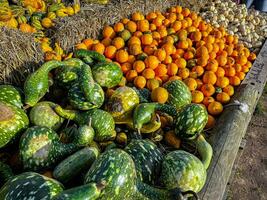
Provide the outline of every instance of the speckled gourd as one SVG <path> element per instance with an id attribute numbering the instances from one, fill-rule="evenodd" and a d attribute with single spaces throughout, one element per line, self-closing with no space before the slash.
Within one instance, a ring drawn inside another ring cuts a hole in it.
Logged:
<path id="1" fill-rule="evenodd" d="M 33 199 L 51 199 L 61 192 L 63 191 L 63 185 L 57 181 L 53 179 L 46 177 L 34 172 L 25 172 L 21 174 L 16 176 L 12 178 L 7 182 L 5 184 L 0 190 L 0 199 L 16 200 Z"/>
<path id="2" fill-rule="evenodd" d="M 78 145 L 73 143 L 67 144 L 61 143 L 59 137 L 55 131 L 46 127 L 34 126 L 35 127 L 28 128 L 25 132 L 21 137 L 19 146 L 19 150 L 20 156 L 24 169 L 32 170 L 37 171 L 44 169 L 48 169 L 54 166 L 55 164 L 79 149 Z"/>
<path id="3" fill-rule="evenodd" d="M 11 104 L 20 108 L 22 108 L 23 104 L 22 105 L 21 91 L 13 86 L 11 85 L 0 85 L 0 100 L 1 102 L 5 102 Z"/>
<path id="4" fill-rule="evenodd" d="M 5 102 L 0 102 L 0 148 L 3 147 L 7 144 L 13 139 L 20 133 L 27 128 L 29 124 L 29 120 L 26 114 L 23 109 L 19 108 L 18 107 Z"/>

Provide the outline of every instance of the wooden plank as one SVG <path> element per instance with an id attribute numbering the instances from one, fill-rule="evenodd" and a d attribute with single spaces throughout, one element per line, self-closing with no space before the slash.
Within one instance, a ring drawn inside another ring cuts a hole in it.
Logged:
<path id="1" fill-rule="evenodd" d="M 199 195 L 200 199 L 207 200 L 222 200 L 231 172 L 241 141 L 246 132 L 246 130 L 258 100 L 261 95 L 267 79 L 267 43 L 265 40 L 265 43 L 246 78 L 242 83 L 230 104 L 225 109 L 218 121 L 211 137 L 210 141 L 213 147 L 214 153 L 211 165 L 208 171 L 207 180 L 205 186 Z"/>

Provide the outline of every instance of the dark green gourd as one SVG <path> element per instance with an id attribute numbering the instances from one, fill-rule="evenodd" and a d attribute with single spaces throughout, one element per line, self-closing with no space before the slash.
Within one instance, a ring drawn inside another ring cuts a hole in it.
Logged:
<path id="1" fill-rule="evenodd" d="M 41 175 L 37 173 L 31 172 L 26 172 L 12 178 L 7 182 L 5 184 L 0 190 L 0 199 L 13 200 L 37 199 L 44 199 L 49 200 L 56 196 L 58 194 L 63 191 L 63 187 L 62 184 L 55 180 Z"/>
<path id="2" fill-rule="evenodd" d="M 191 93 L 189 89 L 186 85 L 186 84 L 179 80 L 172 80 L 174 81 L 169 81 L 164 84 L 164 88 L 168 90 L 169 96 L 167 102 L 168 104 L 173 106 L 177 109 L 180 109 L 185 106 L 191 103 L 192 97 Z"/>
<path id="3" fill-rule="evenodd" d="M 88 170 L 94 161 L 96 160 L 100 153 L 98 149 L 94 147 L 86 147 L 71 155 L 59 163 L 54 169 L 53 173 L 53 177 L 63 183 L 67 183 L 68 182 L 85 170 Z"/>
<path id="4" fill-rule="evenodd" d="M 10 166 L 5 163 L 4 163 L 0 161 L 0 178 L 1 182 L 0 183 L 0 187 L 5 183 L 11 178 L 14 176 L 14 175 Z"/>
<path id="5" fill-rule="evenodd" d="M 141 181 L 148 184 L 154 184 L 159 174 L 159 171 L 161 166 L 161 162 L 163 158 L 163 155 L 160 149 L 151 141 L 147 139 L 145 140 L 131 140 L 131 142 L 126 146 L 125 150 L 132 158 L 135 164 L 137 174 L 137 178 Z"/>
<path id="6" fill-rule="evenodd" d="M 28 169 L 36 171 L 43 169 L 51 168 L 53 166 L 58 162 L 79 149 L 78 145 L 74 144 L 75 143 L 65 144 L 61 143 L 57 133 L 50 129 L 46 127 L 35 126 L 26 130 L 26 131 L 21 138 L 19 147 L 21 160 L 23 165 L 25 169 Z"/>
<path id="7" fill-rule="evenodd" d="M 95 135 L 94 140 L 101 142 L 102 141 L 107 141 L 115 138 L 116 137 L 115 124 L 113 117 L 107 112 L 103 110 L 99 109 L 95 109 L 89 110 L 85 112 L 81 112 L 73 110 L 69 110 L 63 109 L 58 105 L 53 109 L 62 117 L 70 120 L 74 120 L 75 122 L 81 126 L 84 125 L 88 124 L 88 123 L 91 118 L 91 125 L 95 132 Z"/>
<path id="8" fill-rule="evenodd" d="M 28 76 L 24 84 L 25 104 L 32 107 L 33 106 L 45 95 L 49 88 L 49 80 L 48 73 L 53 69 L 63 66 L 63 62 L 52 60 L 54 61 L 49 61 L 45 63 L 38 69 L 34 72 Z"/>
<path id="9" fill-rule="evenodd" d="M 161 172 L 160 181 L 164 187 L 169 188 L 167 189 L 179 188 L 183 191 L 192 190 L 190 191 L 199 192 L 205 184 L 206 178 L 206 170 L 204 166 L 200 160 L 195 156 L 189 153 L 182 150 L 177 150 L 167 154 L 164 158 L 162 164 L 162 168 Z"/>
<path id="10" fill-rule="evenodd" d="M 79 69 L 78 76 L 79 80 L 71 86 L 68 92 L 68 97 L 71 105 L 75 108 L 82 110 L 87 110 L 101 107 L 104 101 L 104 92 L 100 85 L 94 81 L 90 67 L 90 66 L 83 64 L 85 65 L 82 65 L 80 71 Z"/>
<path id="11" fill-rule="evenodd" d="M 74 82 L 78 80 L 78 73 L 81 68 L 82 65 L 84 65 L 83 61 L 79 59 L 75 58 L 71 58 L 64 61 L 63 62 L 63 66 L 59 68 L 57 68 L 55 74 L 56 74 L 55 78 L 59 83 L 59 85 L 69 88 L 73 83 Z"/>
<path id="12" fill-rule="evenodd" d="M 128 199 L 132 196 L 135 191 L 136 177 L 136 173 L 134 163 L 131 157 L 127 153 L 122 150 L 118 149 L 111 149 L 106 151 L 100 155 L 98 159 L 94 162 L 92 166 L 87 173 L 85 177 L 85 183 L 89 183 L 93 182 L 97 183 L 105 181 L 106 185 L 102 191 L 100 195 L 99 200 L 115 200 Z"/>
<path id="13" fill-rule="evenodd" d="M 64 121 L 64 118 L 61 117 L 54 112 L 53 107 L 57 106 L 56 105 L 55 103 L 47 101 L 43 101 L 45 102 L 40 102 L 35 105 L 31 110 L 29 115 L 30 121 L 33 125 L 39 126 L 43 126 L 56 130 L 61 126 Z"/>
<path id="14" fill-rule="evenodd" d="M 21 132 L 27 128 L 29 124 L 29 120 L 24 110 L 8 103 L 2 102 L 0 100 L 0 148 L 3 147 L 7 144 Z"/>
<path id="15" fill-rule="evenodd" d="M 54 198 L 52 199 L 55 200 L 96 200 L 100 196 L 102 189 L 106 186 L 102 184 L 91 183 L 89 184 L 88 184 L 73 188 L 66 190 L 62 192 Z"/>
<path id="16" fill-rule="evenodd" d="M 95 64 L 99 62 L 106 62 L 106 60 L 105 56 L 95 51 L 92 51 L 81 49 L 74 51 L 74 55 L 77 59 L 78 58 L 82 60 L 87 64 Z"/>
<path id="17" fill-rule="evenodd" d="M 21 93 L 18 89 L 11 85 L 0 85 L 0 100 L 1 102 L 5 102 L 11 104 L 20 108 L 23 106 L 21 97 Z"/>

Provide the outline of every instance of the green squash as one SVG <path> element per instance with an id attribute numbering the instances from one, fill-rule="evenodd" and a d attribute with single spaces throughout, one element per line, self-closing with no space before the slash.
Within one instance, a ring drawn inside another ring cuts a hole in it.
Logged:
<path id="1" fill-rule="evenodd" d="M 135 164 L 137 174 L 137 178 L 141 181 L 145 183 L 152 184 L 154 184 L 159 174 L 159 171 L 161 166 L 161 162 L 163 158 L 163 154 L 159 148 L 151 141 L 147 139 L 145 140 L 133 140 L 128 144 L 124 150 L 131 156 Z"/>
<path id="2" fill-rule="evenodd" d="M 35 105 L 47 92 L 49 88 L 49 79 L 48 75 L 51 70 L 59 67 L 63 66 L 63 62 L 62 62 L 54 60 L 53 61 L 49 61 L 45 63 L 38 69 L 34 72 L 28 76 L 24 84 L 25 104 L 31 107 Z"/>
<path id="3" fill-rule="evenodd" d="M 97 84 L 93 83 L 94 87 L 93 85 L 92 97 L 90 101 L 88 101 L 81 90 L 81 89 L 78 83 L 74 83 L 70 88 L 68 92 L 68 97 L 70 104 L 71 105 L 75 108 L 81 110 L 88 110 L 101 107 L 104 101 L 104 93 L 101 87 Z"/>
<path id="4" fill-rule="evenodd" d="M 174 120 L 175 132 L 175 134 L 179 137 L 183 139 L 194 139 L 197 135 L 197 134 L 201 132 L 205 126 L 208 120 L 208 114 L 205 107 L 201 105 L 197 104 L 189 104 L 178 112 L 178 113 Z"/>
<path id="5" fill-rule="evenodd" d="M 102 189 L 106 186 L 102 184 L 89 183 L 91 184 L 88 184 L 80 186 L 66 190 L 62 192 L 54 198 L 52 199 L 55 200 L 96 200 L 100 196 Z"/>
<path id="6" fill-rule="evenodd" d="M 87 124 L 91 119 L 91 125 L 95 132 L 95 135 L 94 140 L 99 141 L 97 142 L 107 141 L 115 138 L 116 136 L 115 126 L 115 122 L 112 116 L 112 115 L 105 111 L 100 109 L 95 109 L 89 110 L 85 112 L 78 112 L 80 111 L 62 109 L 58 104 L 54 109 L 61 117 L 71 120 L 73 120 L 78 124 L 81 126 Z"/>
<path id="7" fill-rule="evenodd" d="M 0 161 L 0 178 L 1 182 L 0 183 L 0 187 L 10 179 L 14 176 L 14 175 L 10 166 Z"/>
<path id="8" fill-rule="evenodd" d="M 63 183 L 67 183 L 68 182 L 85 170 L 88 170 L 94 161 L 96 160 L 100 153 L 98 149 L 94 147 L 85 147 L 85 148 L 78 151 L 68 157 L 62 161 L 54 168 L 53 173 L 53 177 L 59 181 Z"/>
<path id="9" fill-rule="evenodd" d="M 61 126 L 64 121 L 64 118 L 61 117 L 54 112 L 53 107 L 55 107 L 56 104 L 52 102 L 47 101 L 43 101 L 36 104 L 31 110 L 29 115 L 30 121 L 33 125 L 39 126 L 43 126 L 56 130 Z"/>
<path id="10" fill-rule="evenodd" d="M 95 64 L 101 62 L 106 62 L 106 60 L 105 56 L 95 51 L 86 50 L 82 49 L 79 49 L 74 51 L 74 55 L 75 57 L 80 59 L 87 64 L 91 64 L 89 65 Z"/>
<path id="11" fill-rule="evenodd" d="M 160 181 L 164 187 L 170 189 L 179 188 L 183 191 L 191 190 L 195 192 L 199 192 L 203 187 L 205 183 L 206 179 L 206 171 L 202 163 L 198 158 L 191 154 L 182 150 L 177 150 L 167 154 L 164 158 L 162 165 L 161 173 L 160 177 Z"/>
<path id="12" fill-rule="evenodd" d="M 99 200 L 115 200 L 128 199 L 132 196 L 134 191 L 135 191 L 136 177 L 135 165 L 131 157 L 127 153 L 122 150 L 118 149 L 111 149 L 107 151 L 100 155 L 100 156 L 93 164 L 87 173 L 85 177 L 85 183 L 89 183 L 93 182 L 97 183 L 105 181 L 106 185 L 102 191 L 100 195 Z"/>
<path id="13" fill-rule="evenodd" d="M 67 156 L 73 153 L 79 149 L 78 145 L 74 144 L 75 143 L 65 144 L 61 143 L 57 133 L 50 129 L 46 127 L 35 126 L 26 130 L 26 132 L 22 135 L 19 146 L 19 151 L 22 163 L 25 169 L 28 169 L 36 171 L 53 167 L 55 164 L 63 159 Z"/>
<path id="14" fill-rule="evenodd" d="M 55 180 L 41 175 L 33 172 L 26 172 L 12 178 L 7 182 L 5 184 L 0 190 L 0 199 L 13 200 L 37 199 L 51 199 L 64 190 L 62 184 Z"/>
<path id="15" fill-rule="evenodd" d="M 187 105 L 191 103 L 192 97 L 191 93 L 189 89 L 186 85 L 186 84 L 179 80 L 175 80 L 171 81 L 168 81 L 168 82 L 164 84 L 164 88 L 168 90 L 169 96 L 167 102 L 167 104 L 169 104 L 173 106 L 178 110 Z"/>
<path id="16" fill-rule="evenodd" d="M 106 104 L 106 111 L 110 113 L 114 119 L 116 123 L 120 123 L 123 122 L 129 118 L 131 118 L 132 112 L 135 107 L 139 104 L 139 98 L 137 94 L 134 89 L 130 88 L 131 87 L 123 86 L 125 87 L 121 87 L 117 88 L 110 98 L 109 98 L 107 103 Z"/>
<path id="17" fill-rule="evenodd" d="M 1 102 L 5 102 L 11 104 L 20 108 L 22 108 L 23 104 L 22 105 L 21 93 L 18 89 L 11 85 L 0 85 L 0 100 Z"/>
<path id="18" fill-rule="evenodd" d="M 29 120 L 24 110 L 13 105 L 3 102 L 0 101 L 0 148 L 4 147 L 7 144 L 19 134 L 19 133 L 27 128 L 29 124 Z"/>
<path id="19" fill-rule="evenodd" d="M 123 76 L 123 74 L 120 67 L 116 64 L 111 62 L 104 62 L 102 63 L 98 63 L 92 66 L 92 71 L 94 79 L 101 87 L 104 87 L 111 88 L 118 85 L 120 82 Z"/>

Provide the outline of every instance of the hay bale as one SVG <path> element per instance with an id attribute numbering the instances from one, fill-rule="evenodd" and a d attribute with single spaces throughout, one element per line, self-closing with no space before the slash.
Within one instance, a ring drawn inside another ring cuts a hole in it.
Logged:
<path id="1" fill-rule="evenodd" d="M 64 50 L 71 51 L 75 44 L 79 43 L 82 39 L 90 37 L 93 38 L 98 38 L 100 32 L 105 25 L 109 24 L 113 24 L 118 21 L 124 17 L 129 17 L 133 12 L 137 11 L 141 11 L 142 13 L 146 13 L 157 10 L 164 11 L 172 5 L 176 5 L 177 1 L 171 0 L 112 0 L 109 4 L 105 5 L 92 4 L 84 6 L 79 14 L 73 17 L 68 17 L 58 20 L 55 27 L 48 32 L 50 36 L 54 42 L 58 42 Z"/>
<path id="2" fill-rule="evenodd" d="M 40 44 L 35 42 L 33 36 L 29 34 L 23 33 L 20 31 L 3 27 L 0 27 L 0 36 L 1 34 L 0 41 L 0 84 L 11 84 L 19 86 L 22 84 L 29 73 L 33 72 L 43 60 L 43 56 Z"/>

